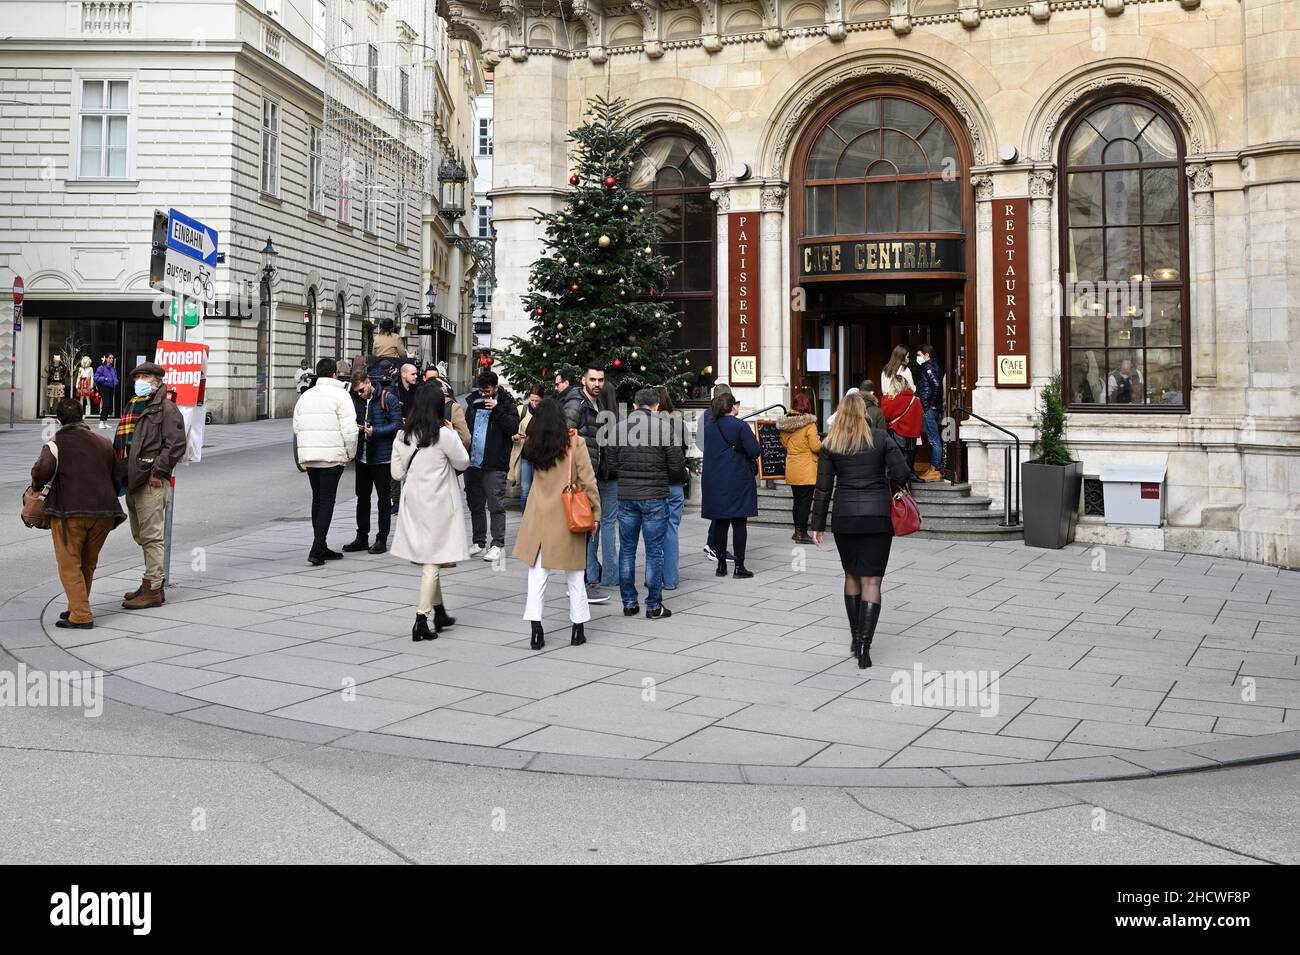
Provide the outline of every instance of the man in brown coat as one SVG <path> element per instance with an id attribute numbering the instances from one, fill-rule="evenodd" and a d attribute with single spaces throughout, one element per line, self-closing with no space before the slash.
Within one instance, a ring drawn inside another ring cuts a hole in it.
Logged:
<path id="1" fill-rule="evenodd" d="M 400 337 L 396 334 L 394 320 L 386 318 L 380 321 L 379 326 L 380 331 L 373 336 L 372 353 L 376 358 L 383 358 L 404 359 L 408 357 L 408 353 Z"/>
<path id="2" fill-rule="evenodd" d="M 88 429 L 84 422 L 81 403 L 77 399 L 63 398 L 56 405 L 56 416 L 62 426 L 51 441 L 44 446 L 31 472 L 33 489 L 52 484 L 45 499 L 45 514 L 49 516 L 57 567 L 68 605 L 55 624 L 59 628 L 93 629 L 93 618 L 89 598 L 98 555 L 108 535 L 125 517 L 117 498 L 116 463 L 111 445 Z"/>
<path id="3" fill-rule="evenodd" d="M 125 493 L 133 538 L 143 551 L 145 567 L 141 587 L 125 596 L 123 607 L 132 611 L 164 604 L 164 527 L 166 506 L 172 472 L 185 454 L 186 440 L 183 418 L 175 402 L 168 399 L 162 386 L 165 370 L 155 363 L 145 362 L 131 372 L 135 392 L 123 412 L 114 443 L 118 464 L 119 493 Z"/>

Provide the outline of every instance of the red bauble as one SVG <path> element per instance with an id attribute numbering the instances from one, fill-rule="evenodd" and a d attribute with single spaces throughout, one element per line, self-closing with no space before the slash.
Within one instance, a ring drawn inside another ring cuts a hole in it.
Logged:
<path id="1" fill-rule="evenodd" d="M 575 292 L 579 291 L 580 286 L 576 283 L 570 284 L 570 291 Z"/>
<path id="2" fill-rule="evenodd" d="M 544 313 L 542 308 L 538 307 L 535 311 L 535 315 L 540 316 L 542 316 Z"/>
<path id="3" fill-rule="evenodd" d="M 622 364 L 621 360 L 616 358 L 612 363 L 614 368 L 621 368 Z"/>
<path id="4" fill-rule="evenodd" d="M 611 175 L 605 177 L 603 181 L 604 185 L 608 188 L 612 188 L 616 185 L 617 181 L 615 177 Z"/>
<path id="5" fill-rule="evenodd" d="M 576 174 L 569 177 L 568 181 L 571 186 L 576 186 L 579 182 L 579 178 Z"/>
<path id="6" fill-rule="evenodd" d="M 652 297 L 656 294 L 654 288 L 650 287 L 649 291 L 649 295 Z"/>
<path id="7" fill-rule="evenodd" d="M 541 377 L 545 378 L 545 377 L 547 373 L 547 369 L 545 368 L 541 368 L 540 373 Z"/>

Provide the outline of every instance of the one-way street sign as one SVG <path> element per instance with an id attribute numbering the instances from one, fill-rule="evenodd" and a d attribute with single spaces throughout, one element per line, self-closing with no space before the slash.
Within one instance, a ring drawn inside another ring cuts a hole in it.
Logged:
<path id="1" fill-rule="evenodd" d="M 217 264 L 218 242 L 218 235 L 217 231 L 196 220 L 174 209 L 170 209 L 167 236 L 167 247 L 169 251 L 175 251 L 212 267 Z"/>

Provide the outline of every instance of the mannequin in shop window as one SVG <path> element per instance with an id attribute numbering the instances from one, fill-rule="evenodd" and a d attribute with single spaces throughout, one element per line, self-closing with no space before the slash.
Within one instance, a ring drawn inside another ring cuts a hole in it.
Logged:
<path id="1" fill-rule="evenodd" d="M 100 429 L 108 428 L 108 418 L 113 415 L 116 404 L 116 394 L 119 383 L 118 375 L 115 369 L 115 357 L 113 353 L 109 353 L 101 358 L 101 364 L 95 369 L 94 380 L 98 392 L 100 411 Z"/>
<path id="2" fill-rule="evenodd" d="M 68 369 L 63 363 L 62 356 L 57 353 L 53 353 L 46 370 L 47 392 L 47 413 L 52 415 L 59 400 L 66 396 L 66 384 L 68 376 Z"/>
<path id="3" fill-rule="evenodd" d="M 94 379 L 94 369 L 92 360 L 89 355 L 85 355 L 80 358 L 76 374 L 75 385 L 75 396 L 82 405 L 83 416 L 92 416 L 97 396 Z"/>

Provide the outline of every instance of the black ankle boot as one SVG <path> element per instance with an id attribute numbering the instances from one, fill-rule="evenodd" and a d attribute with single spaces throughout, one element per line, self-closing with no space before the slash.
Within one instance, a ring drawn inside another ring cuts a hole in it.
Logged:
<path id="1" fill-rule="evenodd" d="M 859 621 L 859 610 L 861 603 L 860 595 L 852 595 L 844 594 L 844 600 L 852 637 L 851 646 L 851 654 L 856 657 L 860 651 L 861 629 Z"/>
<path id="2" fill-rule="evenodd" d="M 373 554 L 383 554 L 387 552 L 387 545 L 386 536 L 381 535 L 376 537 L 375 541 L 368 549 L 368 553 Z"/>
<path id="3" fill-rule="evenodd" d="M 435 630 L 440 632 L 451 627 L 456 623 L 455 618 L 448 615 L 442 604 L 433 605 Z"/>
<path id="4" fill-rule="evenodd" d="M 734 563 L 733 577 L 738 578 L 752 578 L 755 574 L 745 568 L 743 560 L 737 559 Z"/>
<path id="5" fill-rule="evenodd" d="M 414 626 L 412 630 L 412 640 L 416 642 L 424 640 L 433 640 L 437 638 L 436 632 L 429 629 L 427 615 L 417 613 Z"/>
<path id="6" fill-rule="evenodd" d="M 871 647 L 875 629 L 881 612 L 881 604 L 861 601 L 858 619 L 860 631 L 860 646 L 858 656 L 858 668 L 863 669 L 871 667 L 872 663 L 869 652 Z"/>
<path id="7" fill-rule="evenodd" d="M 531 621 L 531 634 L 530 649 L 535 650 L 541 650 L 545 645 L 543 628 L 540 621 Z"/>
<path id="8" fill-rule="evenodd" d="M 571 638 L 571 645 L 584 645 L 586 641 L 584 627 L 584 623 L 575 623 L 572 625 Z"/>
<path id="9" fill-rule="evenodd" d="M 720 577 L 724 577 L 728 575 L 727 564 L 725 557 L 719 555 L 718 564 L 715 575 Z"/>
<path id="10" fill-rule="evenodd" d="M 368 535 L 358 534 L 354 540 L 344 545 L 341 549 L 344 552 L 351 552 L 366 551 L 369 546 Z"/>

